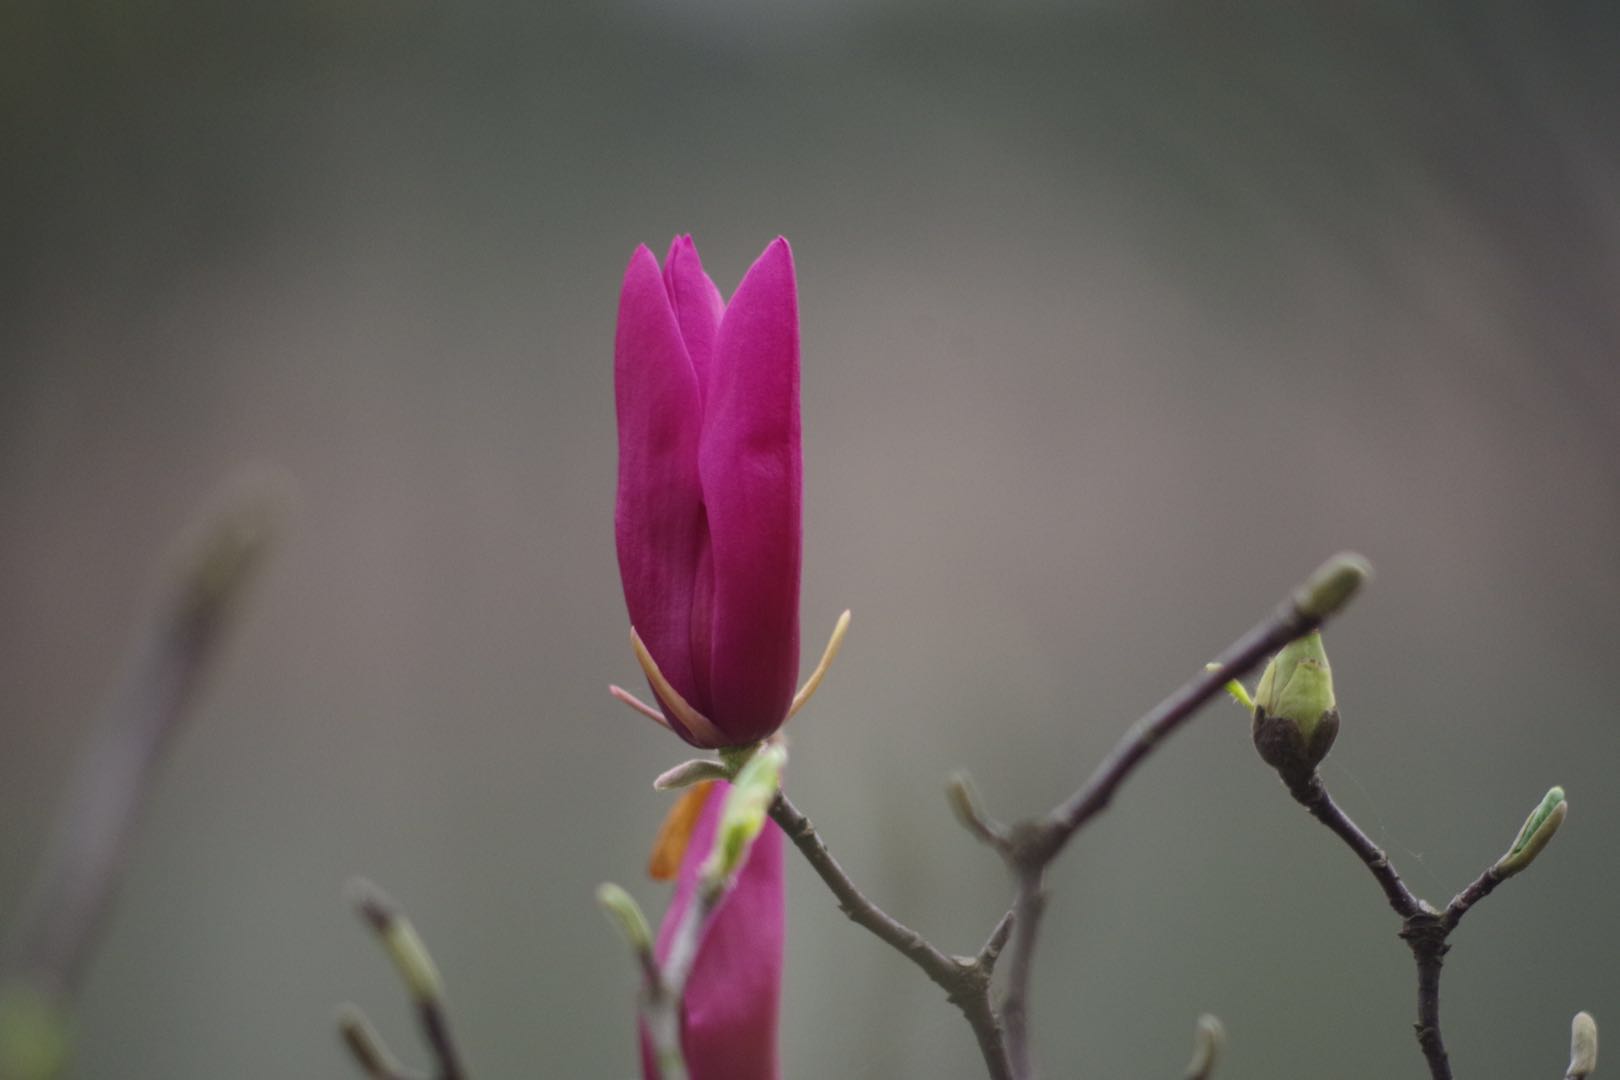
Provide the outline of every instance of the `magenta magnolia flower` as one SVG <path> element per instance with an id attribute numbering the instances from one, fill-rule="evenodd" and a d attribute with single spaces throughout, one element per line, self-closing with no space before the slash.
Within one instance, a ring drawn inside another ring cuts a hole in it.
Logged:
<path id="1" fill-rule="evenodd" d="M 731 889 L 710 918 L 687 983 L 682 1012 L 682 1052 L 692 1080 L 778 1080 L 777 1019 L 783 959 L 784 919 L 783 834 L 774 822 L 767 821 Z M 728 785 L 716 782 L 689 796 L 705 800 L 681 859 L 674 896 L 660 928 L 655 954 L 661 965 L 665 961 L 676 927 L 697 893 L 701 866 L 711 847 Z M 660 1080 L 646 1036 L 641 1041 L 644 1080 Z"/>
<path id="2" fill-rule="evenodd" d="M 786 239 L 775 239 L 747 272 L 728 306 L 704 270 L 690 236 L 675 239 L 662 271 L 645 245 L 634 252 L 623 280 L 615 349 L 615 381 L 620 453 L 615 527 L 622 581 L 638 653 L 663 711 L 642 708 L 699 747 L 741 746 L 768 737 L 788 718 L 798 669 L 802 475 L 798 319 L 793 259 Z"/>

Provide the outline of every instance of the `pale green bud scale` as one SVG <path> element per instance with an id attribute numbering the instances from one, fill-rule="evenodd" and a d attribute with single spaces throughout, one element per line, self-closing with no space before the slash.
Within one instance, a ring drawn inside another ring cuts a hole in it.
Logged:
<path id="1" fill-rule="evenodd" d="M 1583 1011 L 1576 1014 L 1572 1021 L 1571 1042 L 1571 1059 L 1566 1074 L 1566 1080 L 1585 1080 L 1597 1069 L 1598 1035 L 1595 1021 L 1590 1013 Z"/>
<path id="2" fill-rule="evenodd" d="M 646 954 L 651 952 L 653 941 L 649 925 L 641 909 L 634 899 L 619 885 L 609 882 L 599 886 L 596 893 L 597 902 L 636 954 Z"/>
<path id="3" fill-rule="evenodd" d="M 1551 788 L 1541 802 L 1529 815 L 1508 852 L 1499 859 L 1495 868 L 1502 877 L 1509 877 L 1528 867 L 1550 841 L 1567 815 L 1568 805 L 1563 788 L 1556 786 Z"/>
<path id="4" fill-rule="evenodd" d="M 715 844 L 703 868 L 704 877 L 712 888 L 719 888 L 740 869 L 750 847 L 764 827 L 770 807 L 779 790 L 781 773 L 786 761 L 786 749 L 779 743 L 768 743 L 760 746 L 738 770 L 726 797 L 716 835 Z"/>

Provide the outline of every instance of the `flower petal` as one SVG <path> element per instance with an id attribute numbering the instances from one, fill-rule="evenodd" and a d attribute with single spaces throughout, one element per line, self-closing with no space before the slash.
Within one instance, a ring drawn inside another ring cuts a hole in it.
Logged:
<path id="1" fill-rule="evenodd" d="M 690 360 L 698 378 L 700 397 L 706 393 L 707 380 L 715 338 L 725 306 L 719 290 L 704 271 L 697 249 L 690 235 L 681 235 L 672 241 L 664 267 L 664 279 Z"/>
<path id="2" fill-rule="evenodd" d="M 740 744 L 766 737 L 784 722 L 794 693 L 799 660 L 798 615 L 802 537 L 802 471 L 799 337 L 792 250 L 778 237 L 750 268 L 722 317 L 710 371 L 699 453 L 699 467 L 713 562 L 713 609 L 708 718 Z"/>
<path id="3" fill-rule="evenodd" d="M 701 414 L 698 383 L 655 258 L 644 245 L 633 254 L 623 281 L 615 346 L 615 387 L 619 442 L 619 477 L 615 522 L 618 556 L 629 619 L 671 685 L 701 710 L 705 704 L 697 692 L 692 651 L 692 597 L 705 538 L 704 511 L 697 462 Z"/>
<path id="4" fill-rule="evenodd" d="M 686 988 L 683 1013 L 682 1046 L 692 1080 L 778 1080 L 777 1025 L 783 958 L 785 901 L 782 833 L 774 822 L 766 822 L 734 884 L 715 911 L 700 944 Z M 729 785 L 716 781 L 683 856 L 674 896 L 660 928 L 655 954 L 663 963 L 683 913 L 696 897 L 701 865 L 710 851 Z M 657 1077 L 644 1044 L 644 1075 Z"/>

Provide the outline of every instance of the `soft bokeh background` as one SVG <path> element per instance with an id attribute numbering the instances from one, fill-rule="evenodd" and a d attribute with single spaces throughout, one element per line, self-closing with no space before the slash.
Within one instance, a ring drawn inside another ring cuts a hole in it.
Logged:
<path id="1" fill-rule="evenodd" d="M 612 547 L 611 343 L 619 275 L 633 245 L 691 230 L 725 291 L 775 233 L 794 241 L 802 290 L 807 489 L 804 639 L 811 660 L 841 608 L 857 613 L 848 648 L 816 704 L 793 724 L 793 792 L 870 894 L 955 952 L 973 949 L 1010 895 L 997 863 L 948 819 L 940 781 L 965 765 L 1001 815 L 1040 810 L 1077 785 L 1123 729 L 1337 548 L 1365 551 L 1380 577 L 1329 637 L 1345 721 L 1327 781 L 1423 896 L 1441 903 L 1497 855 L 1549 783 L 1566 784 L 1574 810 L 1548 857 L 1469 917 L 1446 968 L 1445 1027 L 1461 1076 L 1556 1076 L 1575 1009 L 1620 1023 L 1616 645 L 1620 645 L 1620 308 L 1620 23 L 1608 3 L 755 2 L 544 4 L 356 0 L 240 5 L 80 1 L 6 5 L 0 66 L 0 916 L 16 904 L 78 741 L 111 681 L 173 532 L 237 464 L 271 459 L 300 479 L 302 508 L 194 722 L 166 764 L 82 1007 L 80 1075 L 131 1080 L 350 1075 L 330 1030 L 334 1004 L 356 998 L 414 1059 L 418 1049 L 392 975 L 338 895 L 345 877 L 363 870 L 404 900 L 437 953 L 478 1076 L 631 1076 L 632 970 L 590 901 L 596 882 L 615 878 L 661 910 L 640 865 L 665 800 L 648 785 L 683 749 L 607 699 L 609 681 L 635 684 Z M 1417 1076 L 1411 962 L 1373 883 L 1254 759 L 1241 714 L 1222 704 L 1165 747 L 1058 866 L 1035 1003 L 1039 1053 L 1052 1076 L 1178 1076 L 1200 1010 L 1227 1021 L 1233 1078 Z M 819 882 L 793 860 L 784 1046 L 789 1077 L 980 1076 L 967 1028 L 919 973 L 843 920 Z"/>

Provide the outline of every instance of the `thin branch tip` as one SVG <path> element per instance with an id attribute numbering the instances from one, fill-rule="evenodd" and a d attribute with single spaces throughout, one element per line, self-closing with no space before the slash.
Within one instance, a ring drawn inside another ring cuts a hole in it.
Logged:
<path id="1" fill-rule="evenodd" d="M 1209 1080 L 1225 1046 L 1226 1036 L 1224 1026 L 1218 1018 L 1211 1014 L 1203 1014 L 1198 1018 L 1195 1027 L 1193 1055 L 1185 1072 L 1186 1080 Z"/>
<path id="2" fill-rule="evenodd" d="M 964 770 L 959 770 L 949 777 L 946 784 L 946 797 L 956 819 L 969 832 L 982 842 L 1000 851 L 1005 851 L 1009 843 L 1008 830 L 985 812 L 970 775 Z"/>

